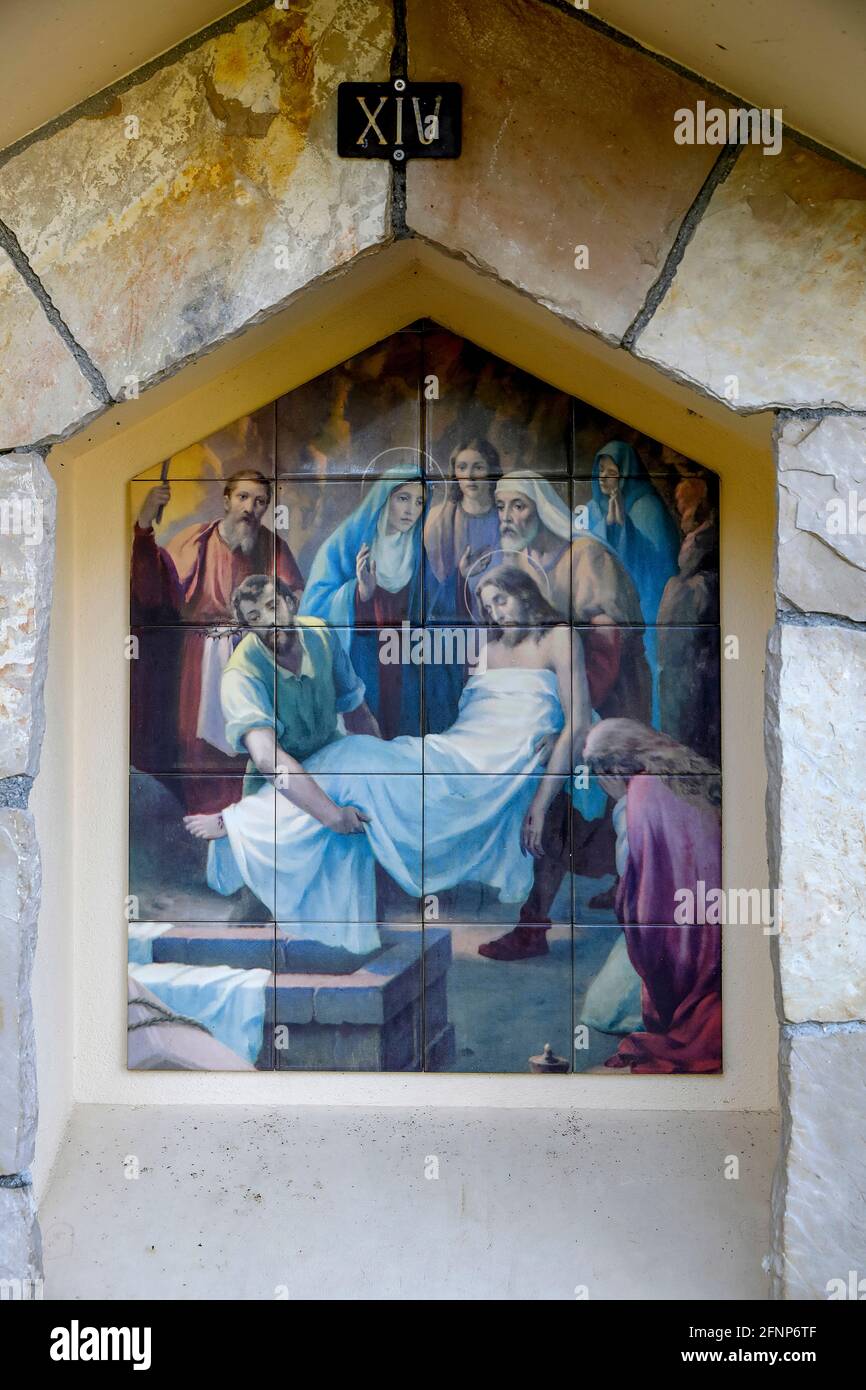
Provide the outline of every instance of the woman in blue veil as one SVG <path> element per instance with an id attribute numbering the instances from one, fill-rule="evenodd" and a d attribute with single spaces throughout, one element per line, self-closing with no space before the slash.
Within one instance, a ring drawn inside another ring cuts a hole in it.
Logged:
<path id="1" fill-rule="evenodd" d="M 659 605 L 667 580 L 678 572 L 678 557 L 681 539 L 677 526 L 662 498 L 654 486 L 634 448 L 623 441 L 611 441 L 596 452 L 592 473 L 592 497 L 588 510 L 588 530 L 616 553 L 636 587 L 646 627 L 645 644 L 653 682 L 653 723 L 658 724 L 658 670 L 655 625 Z"/>
<path id="2" fill-rule="evenodd" d="M 422 540 L 423 486 L 420 469 L 410 478 L 405 468 L 394 468 L 372 485 L 359 505 L 322 544 L 316 554 L 301 599 L 299 614 L 317 617 L 335 629 L 365 687 L 367 703 L 376 715 L 384 738 L 420 732 L 420 683 L 418 667 L 400 662 L 381 663 L 378 635 L 368 629 L 392 628 L 399 631 L 402 623 L 419 624 L 422 613 Z"/>

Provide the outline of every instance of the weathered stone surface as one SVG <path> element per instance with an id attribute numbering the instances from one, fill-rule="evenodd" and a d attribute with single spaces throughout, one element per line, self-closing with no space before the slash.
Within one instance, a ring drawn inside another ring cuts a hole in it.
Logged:
<path id="1" fill-rule="evenodd" d="M 778 441 L 779 511 L 777 591 L 783 601 L 798 610 L 836 614 L 858 621 L 866 621 L 866 420 L 850 416 L 832 416 L 819 420 L 788 419 L 781 428 Z"/>
<path id="2" fill-rule="evenodd" d="M 779 972 L 784 1018 L 794 1021 L 839 1021 L 866 1018 L 866 882 L 862 868 L 866 859 L 866 805 L 863 794 L 864 753 L 866 749 L 866 632 L 834 625 L 797 626 L 786 624 L 774 628 L 769 641 L 767 676 L 768 699 L 767 732 L 772 869 L 781 890 L 779 950 Z"/>
<path id="3" fill-rule="evenodd" d="M 637 354 L 702 386 L 741 410 L 773 405 L 866 407 L 866 379 L 862 368 L 866 306 L 866 177 L 789 141 L 778 156 L 765 156 L 758 147 L 745 147 L 728 179 L 717 188 L 690 242 L 669 291 L 635 345 Z"/>
<path id="4" fill-rule="evenodd" d="M 41 1240 L 33 1191 L 29 1183 L 12 1187 L 0 1185 L 0 1280 L 15 1281 L 7 1285 L 7 1298 L 26 1299 L 41 1298 L 42 1260 Z"/>
<path id="5" fill-rule="evenodd" d="M 26 809 L 32 784 L 32 779 L 25 775 L 0 778 L 0 807 L 10 807 L 18 809 Z"/>
<path id="6" fill-rule="evenodd" d="M 0 171 L 0 214 L 14 231 L 73 334 L 99 366 L 115 396 L 219 342 L 273 309 L 298 288 L 386 238 L 389 168 L 378 162 L 340 160 L 336 152 L 336 86 L 342 79 L 386 78 L 392 41 L 392 7 L 383 0 L 314 0 L 285 9 L 271 6 L 121 94 L 102 118 L 83 119 L 27 148 Z"/>
<path id="7" fill-rule="evenodd" d="M 411 228 L 480 264 L 585 327 L 617 342 L 634 318 L 663 265 L 684 216 L 720 151 L 715 147 L 674 144 L 674 111 L 709 95 L 699 87 L 547 5 L 519 0 L 441 0 L 408 0 L 409 70 L 425 79 L 459 79 L 463 85 L 464 123 L 463 154 L 456 162 L 416 161 L 409 164 L 407 221 Z M 588 246 L 589 269 L 575 268 L 575 247 Z"/>
<path id="8" fill-rule="evenodd" d="M 99 403 L 65 343 L 46 317 L 42 307 L 4 251 L 0 250 L 0 450 L 31 445 L 61 434 L 97 408 Z"/>
<path id="9" fill-rule="evenodd" d="M 37 1116 L 35 1049 L 30 984 L 35 949 L 41 876 L 39 854 L 32 814 L 25 811 L 2 809 L 0 813 L 0 1173 L 18 1173 L 33 1162 Z"/>
<path id="10" fill-rule="evenodd" d="M 782 1163 L 777 1173 L 773 1193 L 773 1271 L 775 1295 L 790 1299 L 862 1298 L 866 1292 L 866 1265 L 866 1027 L 850 1025 L 839 1028 L 807 1027 L 783 1038 L 780 1062 L 783 1114 Z"/>
<path id="11" fill-rule="evenodd" d="M 39 454 L 10 454 L 0 458 L 0 778 L 19 774 L 36 775 L 44 727 L 43 689 L 47 663 L 48 637 L 53 578 L 56 487 Z"/>

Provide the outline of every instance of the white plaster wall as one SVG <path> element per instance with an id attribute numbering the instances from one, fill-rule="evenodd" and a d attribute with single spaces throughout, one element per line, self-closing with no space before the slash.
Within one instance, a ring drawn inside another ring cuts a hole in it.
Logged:
<path id="1" fill-rule="evenodd" d="M 46 691 L 46 733 L 41 756 L 41 767 L 29 798 L 41 850 L 43 887 L 32 989 L 35 1022 L 39 1097 L 39 1120 L 33 1176 L 37 1200 L 44 1194 L 73 1103 L 73 963 L 74 935 L 72 846 L 74 807 L 72 779 L 72 753 L 76 723 L 72 669 L 74 632 L 70 617 L 74 609 L 73 490 L 64 470 L 56 465 L 50 468 L 57 484 L 57 558 L 55 588 L 57 602 L 52 613 Z"/>
<path id="2" fill-rule="evenodd" d="M 125 1069 L 126 976 L 127 730 L 128 672 L 122 649 L 128 626 L 128 537 L 126 481 L 140 470 L 322 369 L 321 343 L 309 336 L 277 345 L 275 359 L 252 359 L 113 437 L 79 440 L 59 485 L 74 516 L 75 584 L 59 569 L 54 622 L 72 633 L 74 699 L 72 852 L 74 861 L 75 1101 L 119 1104 L 283 1104 L 557 1106 L 580 1108 L 773 1110 L 776 1106 L 776 1028 L 768 938 L 758 926 L 729 928 L 724 947 L 726 1072 L 717 1077 L 632 1077 L 628 1075 L 549 1077 L 491 1075 L 130 1073 Z M 773 492 L 769 432 L 764 456 L 724 432 L 716 436 L 701 423 L 705 445 L 699 459 L 722 474 L 723 631 L 740 637 L 740 660 L 723 663 L 723 724 L 726 808 L 723 842 L 728 886 L 761 888 L 767 884 L 762 743 L 764 646 L 772 617 Z M 385 295 L 365 314 L 352 347 L 335 340 L 331 363 L 426 312 L 502 355 L 686 451 L 694 421 L 643 394 L 629 394 L 627 382 L 581 354 L 575 335 L 568 354 L 533 332 L 487 304 L 472 325 L 473 303 L 465 296 L 436 305 L 428 283 L 424 302 L 389 319 Z M 73 735 L 67 709 L 64 729 Z"/>

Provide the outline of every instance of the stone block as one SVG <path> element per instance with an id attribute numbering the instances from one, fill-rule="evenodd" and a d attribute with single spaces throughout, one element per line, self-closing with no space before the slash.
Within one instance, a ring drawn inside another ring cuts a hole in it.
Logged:
<path id="1" fill-rule="evenodd" d="M 36 943 L 41 876 L 39 854 L 32 814 L 23 810 L 0 809 L 0 1174 L 13 1174 L 28 1168 L 33 1162 L 38 1111 L 37 1101 L 35 1044 L 30 986 Z M 45 1039 L 49 1056 L 52 1039 Z"/>
<path id="2" fill-rule="evenodd" d="M 275 974 L 273 990 L 269 992 L 266 1020 L 266 1029 L 279 1025 L 312 1024 L 314 1017 L 315 976 L 304 982 L 304 977 L 290 973 L 279 972 Z"/>
<path id="3" fill-rule="evenodd" d="M 420 1066 L 422 1026 L 422 938 L 424 950 L 425 1007 L 430 1008 L 437 1030 L 447 1029 L 447 968 L 450 961 L 450 932 L 443 928 L 426 928 L 423 932 L 381 927 L 382 951 L 348 975 L 276 973 L 273 1021 L 287 1027 L 288 1037 L 276 1053 L 278 1069 L 380 1070 L 415 1070 Z"/>
<path id="4" fill-rule="evenodd" d="M 178 963 L 203 966 L 226 965 L 240 969 L 265 969 L 272 972 L 274 968 L 274 928 L 269 926 L 234 927 L 187 924 L 174 927 L 152 940 L 152 958 L 154 963 Z"/>
<path id="5" fill-rule="evenodd" d="M 44 690 L 53 581 L 56 498 L 55 484 L 38 453 L 10 454 L 0 458 L 0 777 L 37 774 L 44 727 Z"/>
<path id="6" fill-rule="evenodd" d="M 330 946 L 318 941 L 293 938 L 282 928 L 278 926 L 276 936 L 276 970 L 282 973 L 292 974 L 341 975 L 353 973 L 370 958 L 372 953 L 360 955 L 340 947 Z"/>
<path id="7" fill-rule="evenodd" d="M 866 805 L 863 794 L 863 770 L 866 745 L 866 632 L 833 624 L 803 625 L 785 623 L 772 630 L 768 651 L 767 753 L 769 781 L 768 795 L 773 874 L 781 890 L 778 945 L 781 994 L 784 1017 L 792 1021 L 842 1021 L 866 1018 L 866 884 L 863 869 L 866 846 Z"/>
<path id="8" fill-rule="evenodd" d="M 425 1036 L 429 1039 L 435 1038 L 446 1028 L 448 1021 L 447 979 L 446 975 L 441 975 L 436 979 L 426 985 L 424 997 L 424 1024 Z"/>
<path id="9" fill-rule="evenodd" d="M 676 145 L 674 112 L 709 95 L 702 87 L 587 26 L 579 18 L 533 0 L 439 0 L 408 0 L 407 19 L 410 70 L 426 80 L 459 79 L 463 86 L 463 152 L 457 161 L 412 161 L 407 172 L 407 223 L 413 230 L 476 263 L 572 321 L 618 343 L 661 271 L 681 223 L 719 153 L 717 147 Z M 576 269 L 576 247 L 587 247 L 588 267 Z"/>
<path id="10" fill-rule="evenodd" d="M 325 1024 L 372 1024 L 381 1026 L 385 1021 L 386 995 L 379 982 L 372 979 L 366 971 L 358 972 L 361 978 L 353 977 L 351 989 L 342 989 L 338 986 L 321 985 L 316 989 L 314 997 L 314 1017 L 317 1022 Z"/>
<path id="11" fill-rule="evenodd" d="M 421 999 L 421 932 L 386 933 L 383 942 L 383 952 L 350 976 L 341 977 L 332 984 L 322 984 L 316 989 L 314 1007 L 316 1021 L 323 1023 L 361 1023 L 384 1024 L 410 1003 Z"/>
<path id="12" fill-rule="evenodd" d="M 866 1294 L 866 1027 L 859 1025 L 828 1027 L 807 1026 L 783 1037 L 780 1066 L 783 1112 L 783 1151 L 773 1191 L 773 1274 L 776 1294 L 790 1300 L 863 1299 Z"/>
<path id="13" fill-rule="evenodd" d="M 691 239 L 670 288 L 636 344 L 637 355 L 700 386 L 739 409 L 834 405 L 866 409 L 866 382 L 862 367 L 862 326 L 866 309 L 866 281 L 862 272 L 866 245 L 866 176 L 787 140 L 778 156 L 765 155 L 758 146 L 745 146 L 728 178 L 716 189 Z"/>
<path id="14" fill-rule="evenodd" d="M 456 1054 L 456 1044 L 455 1031 L 452 1024 L 447 1024 L 439 1033 L 431 1037 L 428 1031 L 425 1053 L 425 1070 L 432 1072 L 450 1070 L 454 1065 Z"/>
<path id="15" fill-rule="evenodd" d="M 820 419 L 787 419 L 780 428 L 777 449 L 779 495 L 777 588 L 780 599 L 790 607 L 806 612 L 830 613 L 860 622 L 866 621 L 866 419 L 841 414 Z"/>
<path id="16" fill-rule="evenodd" d="M 357 1024 L 322 1025 L 314 1022 L 306 1025 L 288 1026 L 284 1045 L 275 1050 L 277 1070 L 304 1070 L 353 1071 L 418 1070 L 416 1038 L 420 1035 L 411 1005 L 403 1014 L 390 1021 L 385 1030 L 377 1025 Z"/>
<path id="17" fill-rule="evenodd" d="M 13 1186 L 0 1184 L 0 1278 L 4 1287 L 4 1299 L 17 1300 L 42 1299 L 42 1245 L 33 1191 L 28 1182 Z"/>
<path id="18" fill-rule="evenodd" d="M 381 1045 L 382 1069 L 386 1071 L 420 1070 L 421 1064 L 422 1036 L 422 1025 L 420 1001 L 413 1001 L 392 1018 L 383 1031 Z"/>
<path id="19" fill-rule="evenodd" d="M 447 974 L 452 962 L 452 935 L 450 929 L 426 925 L 423 932 L 424 954 L 424 971 L 425 985 L 429 986 L 432 982 Z"/>
<path id="20" fill-rule="evenodd" d="M 26 447 L 60 436 L 82 422 L 101 405 L 63 339 L 47 318 L 41 305 L 5 252 L 0 251 L 0 451 Z"/>
<path id="21" fill-rule="evenodd" d="M 0 214 L 12 229 L 71 332 L 101 370 L 115 398 L 160 376 L 273 311 L 305 284 L 340 267 L 388 238 L 388 164 L 340 159 L 336 151 L 336 89 L 340 80 L 386 79 L 393 40 L 391 6 L 383 0 L 315 0 L 302 7 L 268 6 L 115 96 L 100 117 L 84 117 L 26 147 L 0 170 Z"/>

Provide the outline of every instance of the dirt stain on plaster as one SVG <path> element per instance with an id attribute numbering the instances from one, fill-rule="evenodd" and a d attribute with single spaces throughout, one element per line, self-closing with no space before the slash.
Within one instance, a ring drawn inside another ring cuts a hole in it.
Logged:
<path id="1" fill-rule="evenodd" d="M 129 234 L 142 216 L 162 215 L 168 206 L 179 211 L 194 199 L 224 194 L 227 189 L 243 191 L 232 202 L 242 208 L 251 202 L 254 189 L 263 187 L 276 202 L 286 190 L 304 150 L 314 107 L 315 50 L 302 14 L 281 14 L 267 23 L 248 25 L 228 36 L 201 77 L 207 104 L 222 128 L 216 138 L 200 145 L 172 176 L 158 179 L 118 213 L 110 213 L 75 250 L 80 255 L 118 233 Z M 106 111 L 102 116 L 123 114 L 119 97 L 116 110 Z"/>
<path id="2" fill-rule="evenodd" d="M 315 107 L 314 94 L 316 59 L 314 44 L 301 10 L 269 13 L 223 37 L 215 51 L 211 69 L 202 74 L 204 95 L 228 142 L 224 152 L 232 169 L 213 186 L 242 182 L 265 183 L 271 197 L 278 199 L 288 186 L 305 146 Z"/>
<path id="3" fill-rule="evenodd" d="M 223 123 L 225 136 L 234 137 L 262 138 L 267 134 L 277 114 L 275 111 L 254 111 L 238 100 L 222 96 L 215 86 L 213 79 L 208 73 L 203 76 L 205 95 L 211 110 L 216 118 Z"/>
<path id="4" fill-rule="evenodd" d="M 191 351 L 223 330 L 230 306 L 213 294 L 211 279 L 230 279 L 233 272 L 231 257 L 216 271 L 211 260 L 201 270 L 202 218 L 218 242 L 227 248 L 242 246 L 246 257 L 252 256 L 287 214 L 288 194 L 307 166 L 300 165 L 323 112 L 325 98 L 345 69 L 333 63 L 335 35 L 308 21 L 306 6 L 294 4 L 290 11 L 269 9 L 181 63 L 181 79 L 169 83 L 164 73 L 142 109 L 142 122 L 156 139 L 147 161 L 134 164 L 143 179 L 80 236 L 75 246 L 62 249 L 65 269 L 99 255 L 109 243 L 125 238 L 124 254 L 105 306 L 91 314 L 91 331 L 108 333 L 118 352 L 133 359 L 152 325 L 154 284 L 166 302 L 176 295 L 186 300 L 184 342 Z M 114 137 L 105 164 L 108 180 L 124 182 L 128 155 L 140 153 L 137 144 Z M 355 229 L 331 227 L 332 253 L 337 264 L 357 253 Z M 123 117 L 128 98 L 114 97 L 97 118 Z M 153 240 L 153 220 L 160 219 L 160 238 Z M 315 166 L 307 177 L 317 179 Z"/>

